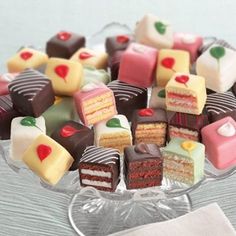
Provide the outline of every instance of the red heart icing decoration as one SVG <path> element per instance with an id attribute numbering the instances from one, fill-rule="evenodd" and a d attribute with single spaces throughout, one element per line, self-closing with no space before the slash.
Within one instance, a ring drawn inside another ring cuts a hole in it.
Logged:
<path id="1" fill-rule="evenodd" d="M 87 52 L 81 52 L 79 55 L 79 59 L 84 60 L 85 60 L 89 58 L 93 57 L 93 55 Z"/>
<path id="2" fill-rule="evenodd" d="M 63 127 L 60 131 L 60 135 L 65 138 L 68 137 L 73 136 L 76 132 L 80 131 L 78 130 L 73 127 L 69 125 L 67 125 Z"/>
<path id="3" fill-rule="evenodd" d="M 142 109 L 138 112 L 139 116 L 153 116 L 154 112 L 154 110 L 150 108 L 144 108 L 146 109 Z"/>
<path id="4" fill-rule="evenodd" d="M 180 76 L 176 76 L 175 79 L 178 83 L 186 84 L 189 80 L 189 76 L 185 75 L 178 75 Z"/>
<path id="5" fill-rule="evenodd" d="M 52 151 L 51 147 L 43 144 L 40 144 L 37 148 L 37 153 L 40 160 L 42 161 L 49 156 Z"/>
<path id="6" fill-rule="evenodd" d="M 165 57 L 167 58 L 162 59 L 161 63 L 163 67 L 170 69 L 172 69 L 175 63 L 175 59 L 171 57 Z"/>
<path id="7" fill-rule="evenodd" d="M 72 35 L 71 34 L 71 33 L 65 31 L 61 31 L 63 32 L 59 32 L 57 35 L 57 38 L 63 41 L 66 41 L 70 39 Z"/>
<path id="8" fill-rule="evenodd" d="M 54 70 L 56 74 L 60 77 L 65 81 L 66 81 L 66 77 L 69 71 L 69 67 L 66 65 L 59 65 L 57 66 L 56 66 Z"/>
<path id="9" fill-rule="evenodd" d="M 125 44 L 126 43 L 130 41 L 128 40 L 130 40 L 128 36 L 124 35 L 120 35 L 116 37 L 116 41 L 121 44 Z"/>
<path id="10" fill-rule="evenodd" d="M 31 58 L 33 55 L 33 53 L 26 51 L 24 53 L 23 51 L 20 55 L 20 56 L 23 60 L 27 60 Z"/>

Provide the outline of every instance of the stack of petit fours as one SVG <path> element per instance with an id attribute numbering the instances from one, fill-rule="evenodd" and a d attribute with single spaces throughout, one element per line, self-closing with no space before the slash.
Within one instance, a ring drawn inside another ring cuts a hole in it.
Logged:
<path id="1" fill-rule="evenodd" d="M 171 25 L 148 13 L 139 21 L 133 35 L 115 35 L 107 38 L 105 44 L 106 52 L 96 51 L 85 47 L 85 37 L 66 31 L 59 32 L 46 43 L 46 53 L 30 48 L 23 48 L 7 61 L 8 72 L 0 77 L 0 139 L 11 139 L 10 154 L 12 159 L 22 161 L 43 180 L 50 184 L 55 185 L 67 171 L 79 171 L 81 186 L 91 186 L 104 191 L 115 191 L 121 176 L 120 167 L 123 161 L 124 177 L 127 189 L 143 188 L 162 185 L 162 177 L 192 185 L 202 179 L 204 172 L 205 154 L 215 167 L 221 169 L 230 167 L 236 163 L 236 152 L 233 151 L 236 144 L 236 66 L 236 53 L 233 47 L 223 40 L 219 40 L 206 44 L 201 36 L 183 33 L 173 33 Z M 147 90 L 151 90 L 150 99 Z"/>

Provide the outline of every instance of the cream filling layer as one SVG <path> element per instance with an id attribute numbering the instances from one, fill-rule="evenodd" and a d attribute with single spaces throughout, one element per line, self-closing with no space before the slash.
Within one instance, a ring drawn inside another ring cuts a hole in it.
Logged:
<path id="1" fill-rule="evenodd" d="M 111 174 L 112 173 L 108 172 L 93 170 L 85 169 L 81 169 L 81 173 L 87 175 L 102 177 L 104 177 L 111 178 Z"/>
<path id="2" fill-rule="evenodd" d="M 113 187 L 110 185 L 112 184 L 107 182 L 101 181 L 94 181 L 86 179 L 82 179 L 82 184 L 94 186 L 101 187 L 109 188 Z"/>

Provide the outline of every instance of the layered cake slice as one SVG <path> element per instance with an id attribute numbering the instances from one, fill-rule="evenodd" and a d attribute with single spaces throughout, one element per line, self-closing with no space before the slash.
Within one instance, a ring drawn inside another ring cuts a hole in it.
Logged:
<path id="1" fill-rule="evenodd" d="M 205 111 L 202 114 L 198 115 L 187 114 L 185 113 L 174 112 L 170 115 L 169 116 L 168 135 L 169 139 L 176 138 L 178 138 L 177 137 L 191 140 L 200 142 L 201 138 L 201 129 L 208 124 L 208 117 Z"/>
<path id="2" fill-rule="evenodd" d="M 117 114 L 114 95 L 112 91 L 106 86 L 102 83 L 89 83 L 82 88 L 82 90 L 74 94 L 75 106 L 76 104 L 77 111 L 82 122 L 86 125 L 92 125 L 104 120 L 106 120 Z"/>
<path id="3" fill-rule="evenodd" d="M 150 187 L 157 186 L 161 185 L 162 180 L 163 166 L 163 161 L 161 153 L 157 145 L 155 144 L 147 144 L 141 143 L 137 145 L 125 148 L 124 155 L 124 173 L 125 181 L 127 189 L 133 189 Z"/>
<path id="4" fill-rule="evenodd" d="M 124 115 L 116 115 L 109 119 L 110 120 L 100 122 L 94 126 L 95 136 L 95 143 L 97 146 L 101 146 L 105 147 L 112 148 L 119 150 L 120 153 L 123 153 L 125 147 L 128 146 L 132 145 L 132 136 L 129 123 L 127 119 Z"/>
<path id="5" fill-rule="evenodd" d="M 176 181 L 185 183 L 191 185 L 195 184 L 203 178 L 204 171 L 205 151 L 205 147 L 203 144 L 189 140 L 180 138 L 173 138 L 163 150 L 162 153 L 164 160 L 164 176 L 168 178 Z"/>
<path id="6" fill-rule="evenodd" d="M 168 83 L 166 87 L 166 100 L 167 110 L 180 112 L 198 115 L 201 114 L 205 104 L 206 100 L 206 96 L 205 79 L 202 77 L 194 75 L 186 74 L 182 74 L 176 73 L 171 79 Z"/>
<path id="7" fill-rule="evenodd" d="M 115 191 L 116 187 L 119 182 L 120 174 L 120 157 L 118 151 L 111 148 L 107 148 L 91 146 L 88 146 L 85 150 L 80 161 L 79 167 L 80 181 L 82 186 L 91 186 L 103 191 Z"/>
<path id="8" fill-rule="evenodd" d="M 134 139 L 134 143 L 136 144 L 141 143 L 154 143 L 158 145 L 159 146 L 164 146 L 166 141 L 167 127 L 167 120 L 166 111 L 162 109 L 156 109 L 146 108 L 144 109 L 136 110 L 133 115 L 132 124 L 132 131 Z"/>

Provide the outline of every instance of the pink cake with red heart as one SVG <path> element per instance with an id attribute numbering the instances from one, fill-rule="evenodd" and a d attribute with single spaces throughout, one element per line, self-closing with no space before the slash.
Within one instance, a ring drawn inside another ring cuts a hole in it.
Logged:
<path id="1" fill-rule="evenodd" d="M 166 102 L 167 110 L 186 113 L 198 115 L 202 113 L 206 100 L 206 94 L 205 79 L 199 76 L 187 74 L 175 73 L 168 83 L 166 87 Z"/>
<path id="2" fill-rule="evenodd" d="M 75 105 L 79 116 L 82 122 L 86 125 L 92 125 L 104 120 L 106 120 L 112 117 L 117 114 L 114 95 L 112 90 L 102 83 L 89 83 L 82 88 L 81 91 L 75 93 L 74 96 Z"/>
<path id="3" fill-rule="evenodd" d="M 234 119 L 230 117 L 226 117 L 207 126 L 203 128 L 201 132 L 202 136 L 202 140 L 206 147 L 206 151 L 207 157 L 215 167 L 219 169 L 223 169 L 227 168 L 236 164 L 236 154 L 235 150 L 236 142 L 236 123 Z"/>

